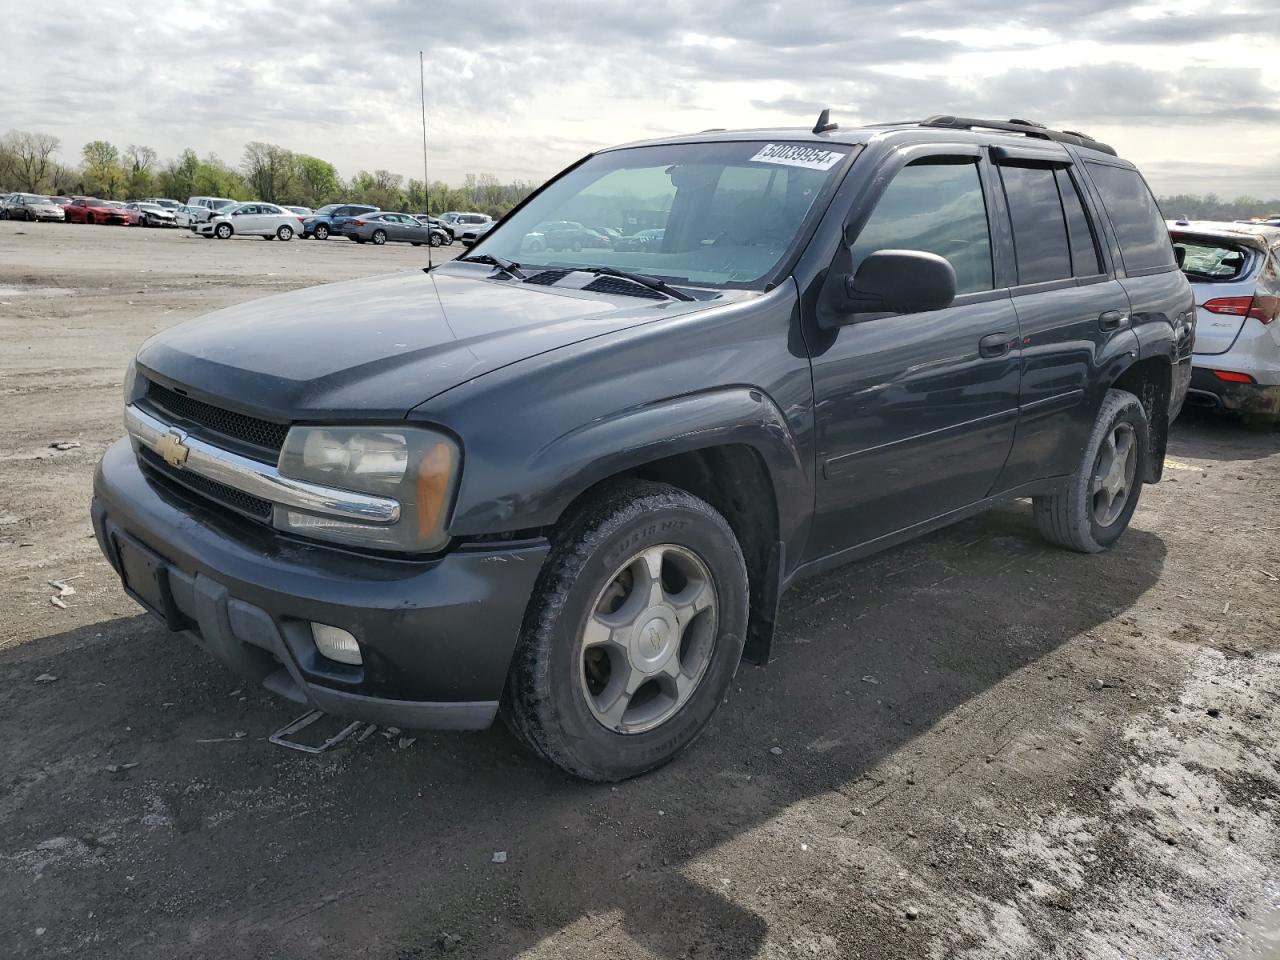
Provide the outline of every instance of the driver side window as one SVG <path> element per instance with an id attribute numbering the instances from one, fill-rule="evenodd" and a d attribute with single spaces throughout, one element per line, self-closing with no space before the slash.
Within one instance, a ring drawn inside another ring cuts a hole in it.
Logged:
<path id="1" fill-rule="evenodd" d="M 976 161 L 966 159 L 962 162 L 919 162 L 903 168 L 888 186 L 852 247 L 852 264 L 854 272 L 868 255 L 882 249 L 914 250 L 937 254 L 948 260 L 956 271 L 957 295 L 993 289 L 993 266 L 987 213 Z"/>

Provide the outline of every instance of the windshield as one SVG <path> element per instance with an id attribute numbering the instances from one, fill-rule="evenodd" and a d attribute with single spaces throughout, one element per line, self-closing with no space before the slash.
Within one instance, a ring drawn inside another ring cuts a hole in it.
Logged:
<path id="1" fill-rule="evenodd" d="M 220 210 L 234 206 L 236 202 L 232 200 L 211 200 L 211 207 L 216 210 Z"/>
<path id="2" fill-rule="evenodd" d="M 473 256 L 489 255 L 521 263 L 565 267 L 603 266 L 679 282 L 758 289 L 801 238 L 812 217 L 816 216 L 854 146 L 833 144 L 746 142 L 739 141 L 648 146 L 599 153 L 543 190 L 476 245 Z"/>

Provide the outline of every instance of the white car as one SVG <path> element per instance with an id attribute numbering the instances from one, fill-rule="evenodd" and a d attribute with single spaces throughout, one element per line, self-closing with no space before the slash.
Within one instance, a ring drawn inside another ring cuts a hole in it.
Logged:
<path id="1" fill-rule="evenodd" d="M 147 227 L 168 227 L 175 226 L 175 216 L 174 211 L 154 202 L 144 201 L 126 203 L 125 209 L 136 212 L 138 216 L 137 225 Z"/>
<path id="2" fill-rule="evenodd" d="M 1238 413 L 1247 424 L 1269 427 L 1280 421 L 1280 226 L 1181 220 L 1168 223 L 1175 250 L 1195 295 L 1197 309 L 1192 376 L 1187 402 Z"/>
<path id="3" fill-rule="evenodd" d="M 186 205 L 179 205 L 174 211 L 174 221 L 177 226 L 193 230 L 196 225 L 201 219 L 197 212 L 197 208 L 190 207 Z"/>
<path id="4" fill-rule="evenodd" d="M 186 206 L 191 209 L 197 222 L 207 221 L 216 212 L 229 209 L 237 204 L 237 201 L 227 198 L 223 198 L 200 196 L 193 196 L 188 199 Z"/>
<path id="5" fill-rule="evenodd" d="M 302 230 L 302 218 L 279 206 L 263 202 L 248 202 L 223 209 L 214 214 L 210 220 L 195 225 L 194 230 L 198 235 L 209 238 L 228 239 L 235 235 L 258 236 L 268 239 L 290 240 Z"/>

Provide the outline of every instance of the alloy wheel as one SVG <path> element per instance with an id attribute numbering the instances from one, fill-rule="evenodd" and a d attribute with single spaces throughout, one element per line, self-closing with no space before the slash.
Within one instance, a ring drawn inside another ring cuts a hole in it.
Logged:
<path id="1" fill-rule="evenodd" d="M 621 735 L 643 733 L 665 722 L 684 706 L 702 680 L 711 661 L 717 631 L 718 603 L 714 582 L 705 563 L 689 549 L 672 543 L 646 548 L 619 565 L 597 597 L 582 629 L 578 662 L 581 687 L 587 706 L 598 722 Z"/>
<path id="2" fill-rule="evenodd" d="M 1102 527 L 1110 526 L 1122 514 L 1132 491 L 1137 462 L 1137 437 L 1133 426 L 1126 422 L 1119 422 L 1109 432 L 1100 449 L 1092 476 L 1090 491 L 1094 520 Z"/>

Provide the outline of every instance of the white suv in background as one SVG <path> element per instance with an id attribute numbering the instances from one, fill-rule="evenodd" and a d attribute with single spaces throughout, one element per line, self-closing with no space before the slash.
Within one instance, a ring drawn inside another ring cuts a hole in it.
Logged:
<path id="1" fill-rule="evenodd" d="M 189 198 L 186 205 L 191 209 L 196 222 L 207 222 L 214 213 L 234 206 L 238 201 L 226 198 L 194 196 Z"/>
<path id="2" fill-rule="evenodd" d="M 1236 412 L 1250 425 L 1268 426 L 1280 422 L 1280 226 L 1181 220 L 1168 223 L 1176 253 L 1195 294 L 1197 310 L 1192 376 L 1188 402 Z"/>

